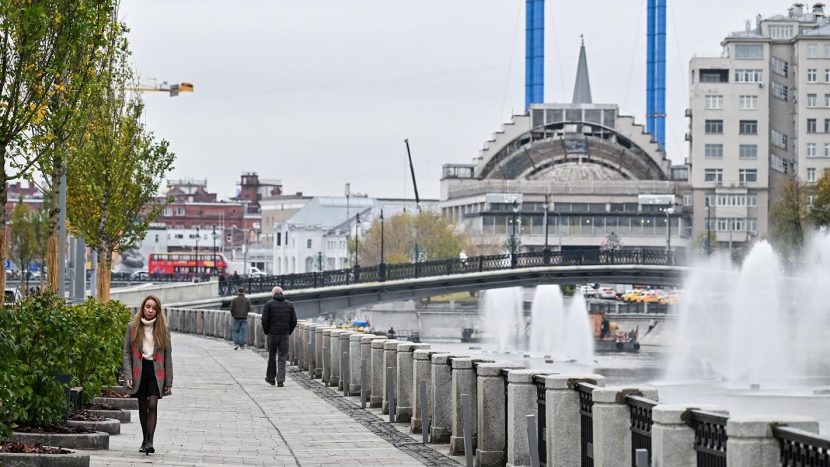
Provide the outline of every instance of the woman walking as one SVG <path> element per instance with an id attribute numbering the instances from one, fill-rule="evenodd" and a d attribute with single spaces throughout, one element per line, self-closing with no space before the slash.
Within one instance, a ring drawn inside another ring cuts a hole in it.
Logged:
<path id="1" fill-rule="evenodd" d="M 139 451 L 147 454 L 154 453 L 153 438 L 157 421 L 157 402 L 164 395 L 170 395 L 173 377 L 171 339 L 160 301 L 157 297 L 149 295 L 143 301 L 139 311 L 128 325 L 124 343 L 124 359 L 123 364 L 127 387 L 130 389 L 130 395 L 137 398 L 139 403 L 139 416 L 144 438 Z"/>

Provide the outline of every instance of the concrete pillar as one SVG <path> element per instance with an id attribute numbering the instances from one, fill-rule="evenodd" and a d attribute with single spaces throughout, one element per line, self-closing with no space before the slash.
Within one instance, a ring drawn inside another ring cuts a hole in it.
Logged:
<path id="1" fill-rule="evenodd" d="M 225 340 L 232 341 L 233 337 L 233 329 L 232 322 L 233 324 L 233 319 L 229 311 L 224 311 L 224 320 L 226 324 L 226 331 L 224 337 Z M 199 314 L 197 312 L 197 327 L 198 325 L 198 318 Z"/>
<path id="2" fill-rule="evenodd" d="M 430 427 L 430 440 L 434 443 L 448 443 L 450 438 L 452 425 L 451 386 L 451 369 L 449 362 L 451 355 L 444 353 L 442 354 L 433 354 L 431 357 L 432 405 L 432 417 Z"/>
<path id="3" fill-rule="evenodd" d="M 538 374 L 543 370 L 523 369 L 509 371 L 508 375 L 507 430 L 507 466 L 530 466 L 529 448 L 527 434 L 527 415 L 534 415 L 538 417 L 537 410 L 537 390 L 533 380 L 534 376 Z"/>
<path id="4" fill-rule="evenodd" d="M 384 337 L 379 337 L 371 340 L 371 372 L 372 388 L 370 400 L 370 407 L 375 408 L 381 408 L 384 398 L 383 391 L 385 375 L 384 360 L 384 344 L 388 339 Z"/>
<path id="5" fill-rule="evenodd" d="M 522 367 L 496 363 L 482 363 L 475 367 L 476 373 L 476 422 L 477 441 L 475 455 L 475 465 L 479 467 L 499 467 L 504 465 L 506 461 L 506 421 L 507 413 L 506 380 L 503 371 L 510 369 L 518 369 Z"/>
<path id="6" fill-rule="evenodd" d="M 255 323 L 253 317 L 255 316 L 249 312 L 247 320 L 247 327 L 248 325 L 247 333 L 246 346 L 255 346 L 255 336 L 256 328 Z"/>
<path id="7" fill-rule="evenodd" d="M 604 377 L 596 374 L 559 374 L 545 376 L 545 404 L 546 414 L 538 415 L 546 417 L 546 438 L 547 464 L 553 466 L 566 466 L 579 465 L 581 461 L 581 441 L 580 437 L 581 421 L 579 410 L 579 395 L 575 388 L 577 383 L 587 383 L 599 386 L 604 386 Z"/>
<path id="8" fill-rule="evenodd" d="M 413 352 L 418 349 L 430 349 L 430 344 L 420 344 L 409 342 L 405 342 L 397 345 L 397 364 L 396 399 L 396 409 L 395 420 L 400 423 L 410 423 L 412 416 L 414 397 L 413 389 L 414 371 Z"/>
<path id="9" fill-rule="evenodd" d="M 366 364 L 367 378 L 367 383 L 365 388 L 363 388 L 368 403 L 372 392 L 372 380 L 371 375 L 372 371 L 371 354 L 371 343 L 377 336 L 370 334 L 364 334 L 361 339 L 361 349 L 360 353 L 361 357 L 361 367 Z"/>
<path id="10" fill-rule="evenodd" d="M 322 349 L 322 353 L 326 354 L 326 358 L 322 358 L 322 382 L 326 385 L 328 385 L 331 373 L 330 357 L 331 355 L 330 347 L 331 343 L 331 332 L 335 328 L 325 328 L 322 332 L 322 337 L 321 341 Z"/>
<path id="11" fill-rule="evenodd" d="M 693 406 L 678 404 L 656 405 L 652 410 L 652 467 L 670 467 L 684 465 L 696 465 L 696 454 L 693 447 L 695 435 L 694 430 L 686 422 L 686 414 L 689 410 L 696 409 L 725 414 L 725 411 L 715 406 L 704 404 L 697 404 Z"/>
<path id="12" fill-rule="evenodd" d="M 289 335 L 289 353 L 288 357 L 287 364 L 296 366 L 298 362 L 297 351 L 298 342 L 297 341 L 297 337 L 299 334 L 299 321 L 297 325 L 294 332 Z M 265 345 L 267 350 L 267 339 Z"/>
<path id="13" fill-rule="evenodd" d="M 389 414 L 389 402 L 388 398 L 390 387 L 393 382 L 388 380 L 387 369 L 391 367 L 393 368 L 393 374 L 397 374 L 397 346 L 401 341 L 394 339 L 389 339 L 384 344 L 383 365 L 382 407 L 382 414 Z"/>
<path id="14" fill-rule="evenodd" d="M 315 349 L 316 345 L 316 332 L 319 324 L 313 323 L 308 323 L 308 335 L 306 341 L 307 341 L 306 345 L 304 349 L 307 355 L 308 367 L 309 373 L 314 366 L 316 373 L 316 368 L 320 368 L 320 362 L 316 358 L 316 353 Z"/>
<path id="15" fill-rule="evenodd" d="M 339 336 L 339 342 L 338 357 L 340 360 L 340 380 L 338 383 L 338 389 L 343 390 L 349 387 L 344 388 L 344 384 L 350 384 L 350 368 L 349 351 L 350 337 L 356 332 L 352 331 L 342 331 Z"/>
<path id="16" fill-rule="evenodd" d="M 450 454 L 457 455 L 464 453 L 463 421 L 461 399 L 461 394 L 469 394 L 471 402 L 475 402 L 475 379 L 474 375 L 473 362 L 471 358 L 454 358 L 450 360 L 451 372 L 451 407 L 452 417 L 450 443 Z M 471 406 L 472 412 L 472 420 L 476 420 L 475 408 Z"/>
<path id="17" fill-rule="evenodd" d="M 622 388 L 598 388 L 593 391 L 593 430 L 594 464 L 599 466 L 614 467 L 630 467 L 631 461 L 631 411 L 625 399 L 629 395 L 635 395 L 656 401 L 659 393 L 655 388 L 637 387 L 626 387 Z M 558 423 L 554 419 L 551 423 Z"/>
<path id="18" fill-rule="evenodd" d="M 322 358 L 323 352 L 322 350 L 323 346 L 323 332 L 327 327 L 324 325 L 317 325 L 315 332 L 315 350 L 314 348 L 315 356 L 315 371 L 314 378 L 320 379 L 322 378 L 323 356 Z"/>
<path id="19" fill-rule="evenodd" d="M 303 363 L 303 352 L 299 349 L 302 349 L 303 333 L 303 329 L 305 325 L 305 321 L 299 321 L 293 334 L 294 342 L 290 344 L 290 347 L 294 347 L 294 358 L 295 364 L 301 371 Z"/>
<path id="20" fill-rule="evenodd" d="M 361 372 L 362 362 L 361 343 L 364 333 L 355 333 L 350 336 L 349 347 L 350 364 L 349 367 L 350 371 L 349 386 L 349 394 L 355 396 L 359 396 L 361 388 Z"/>
<path id="21" fill-rule="evenodd" d="M 426 404 L 428 417 L 431 413 L 431 355 L 436 352 L 426 349 L 416 349 L 413 353 L 413 397 L 412 416 L 410 422 L 410 429 L 411 433 L 422 433 L 421 405 Z M 420 386 L 422 381 L 426 383 L 427 393 L 426 400 L 421 401 Z"/>
<path id="22" fill-rule="evenodd" d="M 253 314 L 254 332 L 254 346 L 257 348 L 265 348 L 265 343 L 264 332 L 262 327 L 261 318 L 261 314 Z M 249 317 L 250 320 L 250 314 Z"/>
<path id="23" fill-rule="evenodd" d="M 792 416 L 758 416 L 750 417 L 729 418 L 726 429 L 728 434 L 727 447 L 727 465 L 731 467 L 777 467 L 781 465 L 780 443 L 773 435 L 771 426 L 776 425 L 781 425 L 818 434 L 819 426 L 817 421 L 808 417 Z"/>
<path id="24" fill-rule="evenodd" d="M 335 329 L 330 332 L 330 358 L 329 362 L 330 366 L 330 378 L 329 385 L 336 388 L 340 383 L 341 358 L 339 352 L 339 342 L 340 336 L 344 331 L 340 329 Z"/>

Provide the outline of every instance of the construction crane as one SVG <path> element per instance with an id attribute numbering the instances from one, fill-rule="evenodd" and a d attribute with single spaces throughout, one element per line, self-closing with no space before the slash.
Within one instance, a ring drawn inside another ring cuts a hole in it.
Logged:
<path id="1" fill-rule="evenodd" d="M 177 96 L 181 92 L 194 92 L 194 84 L 185 82 L 173 84 L 168 84 L 167 81 L 163 81 L 157 84 L 153 78 L 153 85 L 140 85 L 132 87 L 127 87 L 128 90 L 135 91 L 167 92 L 169 92 L 171 97 Z"/>

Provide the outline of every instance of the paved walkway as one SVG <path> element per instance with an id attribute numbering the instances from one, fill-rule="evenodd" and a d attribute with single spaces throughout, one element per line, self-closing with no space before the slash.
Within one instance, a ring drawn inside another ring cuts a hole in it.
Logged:
<path id="1" fill-rule="evenodd" d="M 382 423 L 375 415 L 367 414 L 377 420 L 368 422 L 349 415 L 343 404 L 353 404 L 335 396 L 331 390 L 312 386 L 297 373 L 292 373 L 282 389 L 264 383 L 265 358 L 254 350 L 234 351 L 230 343 L 216 339 L 173 333 L 175 374 L 173 395 L 159 401 L 159 420 L 154 442 L 157 453 L 149 456 L 137 452 L 141 438 L 137 412 L 133 410 L 131 423 L 122 424 L 122 434 L 111 437 L 109 451 L 92 451 L 91 466 L 123 466 L 147 464 L 170 465 L 235 465 L 314 466 L 377 465 L 389 466 L 450 465 L 456 462 L 414 442 L 406 436 L 391 439 L 373 424 Z M 398 431 L 386 425 L 385 430 Z"/>

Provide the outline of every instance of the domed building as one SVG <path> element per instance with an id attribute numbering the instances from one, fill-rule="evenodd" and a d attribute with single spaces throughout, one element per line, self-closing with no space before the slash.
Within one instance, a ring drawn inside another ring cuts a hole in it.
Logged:
<path id="1" fill-rule="evenodd" d="M 479 245 L 493 251 L 506 251 L 509 244 L 519 244 L 521 251 L 539 251 L 548 245 L 552 250 L 601 247 L 612 237 L 620 240 L 622 248 L 665 247 L 669 241 L 672 249 L 688 248 L 691 234 L 691 187 L 687 184 L 687 166 L 673 167 L 658 143 L 630 116 L 620 115 L 618 106 L 613 104 L 594 104 L 592 100 L 584 43 L 581 47 L 572 104 L 531 103 L 526 114 L 513 116 L 486 144 L 471 164 L 444 164 L 441 183 L 441 205 L 443 213 L 461 222 Z"/>

